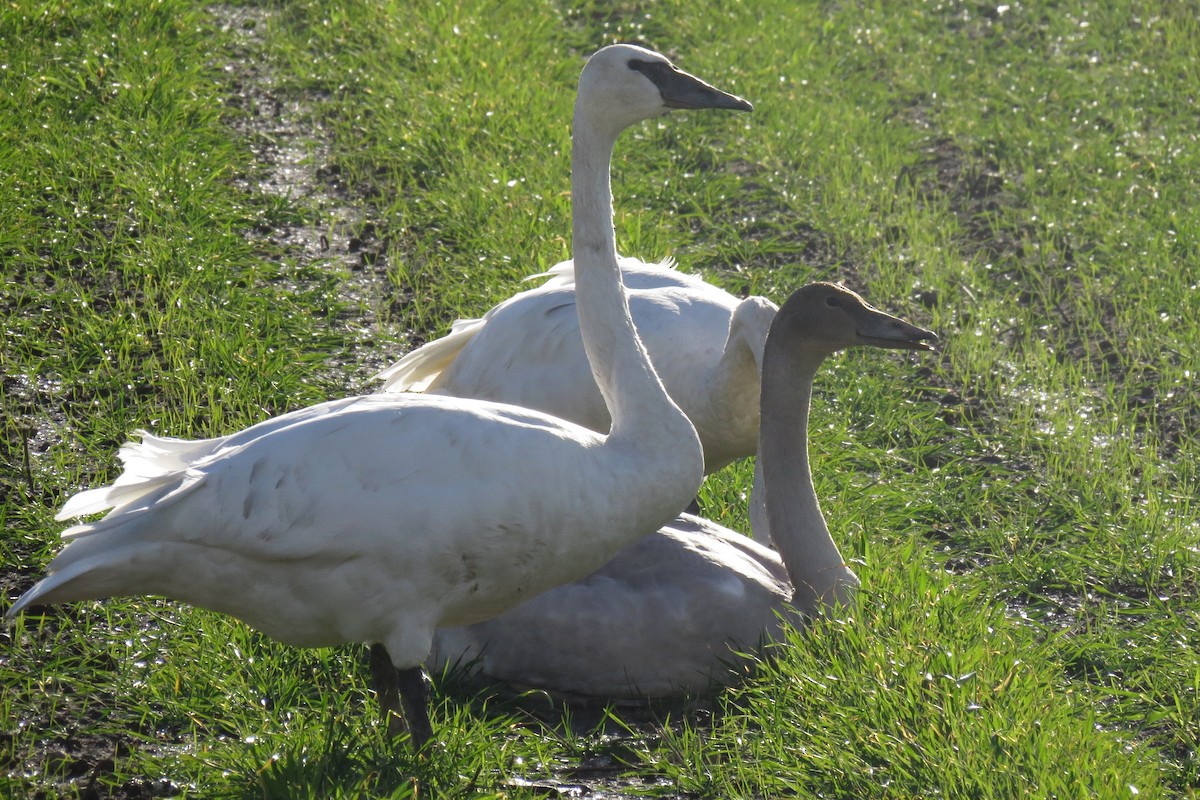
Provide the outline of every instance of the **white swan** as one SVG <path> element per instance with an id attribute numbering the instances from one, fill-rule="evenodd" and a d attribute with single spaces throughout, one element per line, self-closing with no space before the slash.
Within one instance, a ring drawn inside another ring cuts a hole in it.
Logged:
<path id="1" fill-rule="evenodd" d="M 112 509 L 101 521 L 71 527 L 62 535 L 70 542 L 48 567 L 48 575 L 8 609 L 9 618 L 30 606 L 132 594 L 158 594 L 235 616 L 277 640 L 302 647 L 371 642 L 373 675 L 390 733 L 402 730 L 400 703 L 417 748 L 431 737 L 421 668 L 437 626 L 469 624 L 489 618 L 553 586 L 586 576 L 623 548 L 673 517 L 693 496 L 702 476 L 702 453 L 694 428 L 664 391 L 636 337 L 623 294 L 615 252 L 609 172 L 612 149 L 622 129 L 675 108 L 751 109 L 749 104 L 678 70 L 660 54 L 618 44 L 598 50 L 582 70 L 575 109 L 572 162 L 573 238 L 581 328 L 590 361 L 615 421 L 608 436 L 551 416 L 504 404 L 436 396 L 376 395 L 334 401 L 271 419 L 228 437 L 192 442 L 151 437 L 121 449 L 126 471 L 110 486 L 79 493 L 58 513 L 60 519 Z"/>
<path id="2" fill-rule="evenodd" d="M 619 699 L 663 697 L 702 690 L 734 678 L 731 663 L 763 641 L 779 641 L 784 619 L 794 622 L 850 602 L 860 582 L 844 561 L 821 513 L 808 466 L 807 422 L 813 377 L 827 354 L 855 345 L 927 350 L 934 334 L 872 308 L 851 290 L 820 282 L 798 290 L 783 305 L 769 331 L 763 361 L 760 451 L 772 534 L 779 554 L 713 522 L 687 514 L 633 545 L 583 581 L 557 587 L 486 623 L 438 631 L 430 664 L 437 667 L 458 663 L 492 679 L 569 694 Z"/>
<path id="3" fill-rule="evenodd" d="M 706 473 L 755 452 L 758 436 L 758 392 L 762 346 L 778 306 L 766 298 L 754 296 L 742 300 L 699 278 L 676 271 L 669 262 L 650 264 L 624 257 L 620 262 L 634 324 L 665 387 L 696 427 L 704 448 Z M 380 392 L 417 391 L 506 402 L 546 412 L 599 431 L 608 431 L 610 420 L 604 401 L 589 372 L 578 327 L 572 262 L 566 260 L 545 274 L 553 277 L 545 285 L 519 293 L 489 310 L 481 319 L 456 321 L 450 334 L 414 350 L 376 376 L 386 380 Z"/>

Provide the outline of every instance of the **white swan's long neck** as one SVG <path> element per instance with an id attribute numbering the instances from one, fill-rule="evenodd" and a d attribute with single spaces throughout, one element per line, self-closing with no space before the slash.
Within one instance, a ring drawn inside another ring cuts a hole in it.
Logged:
<path id="1" fill-rule="evenodd" d="M 575 111 L 572 158 L 573 251 L 577 305 L 581 333 L 590 365 L 612 419 L 611 439 L 631 440 L 639 445 L 665 446 L 677 454 L 692 446 L 699 458 L 699 440 L 692 425 L 666 393 L 636 333 L 622 285 L 616 249 L 609 171 L 612 154 L 619 128 L 589 112 L 581 96 Z"/>
<path id="2" fill-rule="evenodd" d="M 786 566 L 795 588 L 793 604 L 803 611 L 815 611 L 823 605 L 848 604 L 859 582 L 845 563 L 828 529 L 813 485 L 808 458 L 808 420 L 813 381 L 824 355 L 807 353 L 791 357 L 775 357 L 769 340 L 763 366 L 759 459 L 765 481 L 765 499 L 770 535 Z"/>

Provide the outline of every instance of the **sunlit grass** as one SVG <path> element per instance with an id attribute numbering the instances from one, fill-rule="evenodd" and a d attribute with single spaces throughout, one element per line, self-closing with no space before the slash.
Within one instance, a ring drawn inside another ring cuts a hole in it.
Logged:
<path id="1" fill-rule="evenodd" d="M 444 334 L 455 317 L 476 316 L 569 253 L 569 115 L 581 59 L 605 41 L 636 39 L 671 54 L 684 67 L 755 102 L 754 115 L 678 114 L 633 129 L 619 143 L 613 175 L 620 251 L 651 260 L 668 255 L 730 290 L 781 299 L 812 278 L 846 281 L 878 305 L 941 333 L 941 354 L 843 353 L 818 376 L 812 423 L 814 477 L 834 534 L 865 583 L 861 607 L 783 647 L 746 686 L 622 743 L 620 757 L 649 790 L 705 797 L 1015 797 L 1189 796 L 1200 779 L 1197 451 L 1200 284 L 1195 94 L 1200 26 L 1187 4 L 751 4 L 525 4 L 509 15 L 479 3 L 288 2 L 253 17 L 276 90 L 297 95 L 330 138 L 332 175 L 378 245 L 390 293 L 349 302 L 338 293 L 354 276 L 298 256 L 265 233 L 288 223 L 330 228 L 329 209 L 256 189 L 252 144 L 233 130 L 236 72 L 223 69 L 231 36 L 204 7 L 166 3 L 7 5 L 0 9 L 0 267 L 4 270 L 0 471 L 1 554 L 15 574 L 37 574 L 58 545 L 53 512 L 74 490 L 115 476 L 115 448 L 138 426 L 185 437 L 214 435 L 360 386 L 364 349 L 360 308 L 375 308 L 397 342 Z M 18 621 L 0 663 L 3 795 L 84 790 L 95 764 L 77 762 L 71 743 L 102 736 L 120 744 L 95 786 L 112 795 L 129 781 L 192 797 L 533 796 L 513 779 L 544 779 L 610 746 L 583 726 L 544 723 L 524 705 L 441 680 L 434 715 L 442 746 L 422 762 L 380 737 L 359 648 L 298 653 L 211 613 L 141 599 L 93 604 Z M 739 463 L 711 479 L 700 496 L 707 515 L 745 531 L 750 466 Z"/>

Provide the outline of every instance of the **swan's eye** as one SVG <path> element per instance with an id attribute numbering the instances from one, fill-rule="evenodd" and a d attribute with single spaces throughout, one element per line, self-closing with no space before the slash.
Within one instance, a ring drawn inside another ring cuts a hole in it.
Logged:
<path id="1" fill-rule="evenodd" d="M 825 304 L 830 307 L 841 307 L 841 303 L 840 298 L 834 296 L 830 296 L 825 299 Z"/>

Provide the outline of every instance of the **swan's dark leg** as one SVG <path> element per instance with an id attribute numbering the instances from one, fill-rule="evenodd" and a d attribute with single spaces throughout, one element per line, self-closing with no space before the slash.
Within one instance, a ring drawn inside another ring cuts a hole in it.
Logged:
<path id="1" fill-rule="evenodd" d="M 406 729 L 399 701 L 399 689 L 397 679 L 397 671 L 385 647 L 381 644 L 373 644 L 370 648 L 370 664 L 373 688 L 376 693 L 383 719 L 387 726 L 387 732 L 390 737 L 396 737 Z"/>
<path id="2" fill-rule="evenodd" d="M 405 715 L 415 751 L 420 753 L 431 739 L 433 734 L 428 712 L 428 690 L 423 670 L 419 665 L 398 671 L 400 698 L 404 706 Z"/>
<path id="3" fill-rule="evenodd" d="M 370 646 L 370 663 L 373 687 L 377 695 L 389 737 L 396 737 L 406 730 L 410 733 L 414 750 L 419 753 L 433 736 L 427 709 L 428 700 L 423 672 L 419 666 L 400 670 L 396 669 L 385 647 L 381 643 Z"/>

